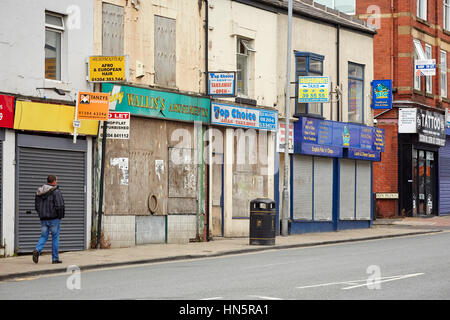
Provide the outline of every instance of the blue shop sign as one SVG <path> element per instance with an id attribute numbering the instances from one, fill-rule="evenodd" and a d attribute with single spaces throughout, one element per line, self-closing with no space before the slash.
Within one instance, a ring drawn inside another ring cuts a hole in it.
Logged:
<path id="1" fill-rule="evenodd" d="M 375 80 L 371 82 L 372 86 L 372 97 L 373 101 L 372 106 L 373 109 L 392 109 L 392 80 Z"/>
<path id="2" fill-rule="evenodd" d="M 234 105 L 229 105 L 217 103 L 211 103 L 211 124 L 236 127 L 251 128 L 272 131 L 276 131 L 278 127 L 278 112 L 276 111 L 243 107 Z"/>
<path id="3" fill-rule="evenodd" d="M 376 161 L 380 161 L 382 151 L 384 151 L 384 129 L 370 127 L 363 125 L 348 123 L 337 122 L 312 118 L 301 117 L 299 121 L 294 124 L 294 152 L 303 154 L 333 157 L 345 157 L 353 159 Z"/>

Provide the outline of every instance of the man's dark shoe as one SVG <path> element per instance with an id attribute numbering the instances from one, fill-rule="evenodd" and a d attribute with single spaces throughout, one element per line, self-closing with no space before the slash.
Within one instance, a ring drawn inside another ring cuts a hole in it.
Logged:
<path id="1" fill-rule="evenodd" d="M 39 252 L 36 250 L 34 250 L 33 253 L 33 262 L 37 264 L 39 259 Z"/>
<path id="2" fill-rule="evenodd" d="M 55 260 L 51 262 L 53 263 L 51 264 L 59 264 L 63 262 L 60 260 Z"/>

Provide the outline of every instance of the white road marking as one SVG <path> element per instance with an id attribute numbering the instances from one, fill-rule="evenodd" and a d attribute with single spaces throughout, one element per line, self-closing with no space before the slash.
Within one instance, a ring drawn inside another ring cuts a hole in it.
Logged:
<path id="1" fill-rule="evenodd" d="M 199 300 L 216 300 L 224 298 L 222 297 L 212 297 L 210 298 L 204 298 Z"/>
<path id="2" fill-rule="evenodd" d="M 249 295 L 249 297 L 254 297 L 267 300 L 283 300 L 280 298 L 273 297 L 261 296 L 253 295 Z"/>
<path id="3" fill-rule="evenodd" d="M 381 283 L 399 280 L 405 279 L 422 275 L 425 273 L 415 273 L 417 274 L 412 274 L 400 276 L 398 276 L 394 278 L 378 281 L 376 281 L 372 283 L 369 284 L 371 285 L 375 285 Z M 366 282 L 365 284 L 363 284 L 342 288 L 344 290 L 352 289 L 364 286 L 368 286 Z"/>
<path id="4" fill-rule="evenodd" d="M 338 282 L 334 282 L 315 285 L 296 287 L 296 289 L 300 289 L 313 288 L 327 286 L 343 284 L 344 285 L 351 285 L 350 287 L 342 288 L 343 289 L 350 289 L 365 286 L 367 286 L 367 279 L 364 279 L 360 280 L 354 280 Z M 385 277 L 381 277 L 379 280 L 381 281 L 375 281 L 371 283 L 370 284 L 370 285 L 374 285 L 378 283 L 386 282 L 391 281 L 403 279 L 420 275 L 424 274 L 422 273 L 416 273 L 418 274 L 401 275 Z M 361 284 L 356 284 L 358 283 L 363 283 Z"/>

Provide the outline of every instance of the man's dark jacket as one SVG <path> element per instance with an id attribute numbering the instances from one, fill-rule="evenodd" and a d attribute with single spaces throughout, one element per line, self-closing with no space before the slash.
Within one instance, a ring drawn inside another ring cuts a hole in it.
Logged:
<path id="1" fill-rule="evenodd" d="M 46 184 L 38 188 L 35 198 L 35 208 L 38 213 L 41 220 L 50 220 L 58 218 L 61 219 L 65 216 L 65 209 L 64 200 L 61 192 L 58 186 L 55 186 Z"/>

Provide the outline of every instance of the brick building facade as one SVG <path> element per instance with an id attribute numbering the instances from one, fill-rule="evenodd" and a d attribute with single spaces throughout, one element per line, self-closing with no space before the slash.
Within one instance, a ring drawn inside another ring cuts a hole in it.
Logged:
<path id="1" fill-rule="evenodd" d="M 380 0 L 375 2 L 367 0 L 356 0 L 356 16 L 377 27 L 377 34 L 374 38 L 374 79 L 393 79 L 393 108 L 389 110 L 374 110 L 378 127 L 385 129 L 386 148 L 381 162 L 374 164 L 374 193 L 394 194 L 385 199 L 376 199 L 377 217 L 391 217 L 402 215 L 440 214 L 435 203 L 439 203 L 439 177 L 438 173 L 439 161 L 439 150 L 444 146 L 433 143 L 424 143 L 417 133 L 407 134 L 399 133 L 399 109 L 412 108 L 443 121 L 446 108 L 450 105 L 448 90 L 448 74 L 447 70 L 450 47 L 450 25 L 444 22 L 448 12 L 444 12 L 445 0 L 407 0 Z M 436 59 L 436 75 L 429 78 L 415 76 L 414 69 L 415 59 L 423 58 L 422 53 L 429 59 Z M 419 44 L 424 52 L 420 52 Z"/>

